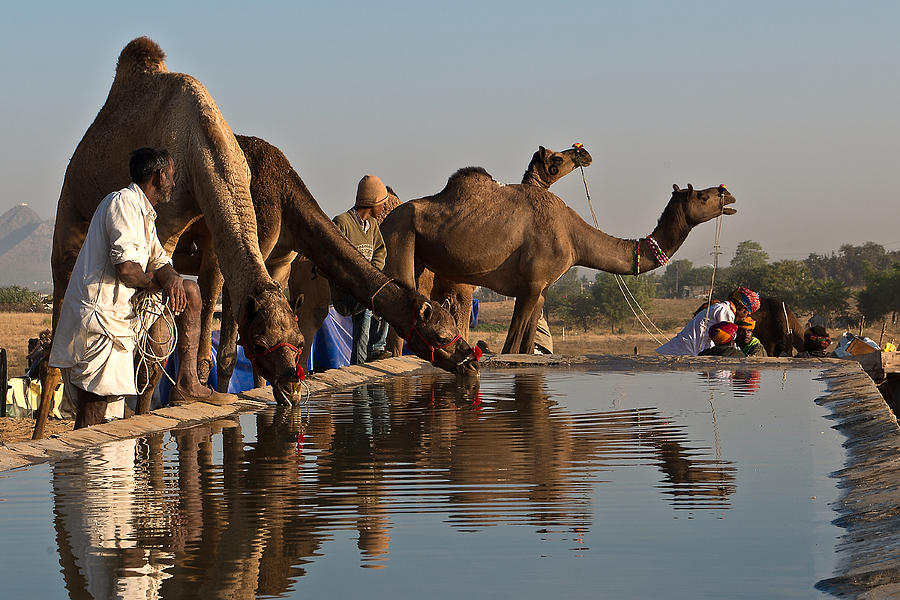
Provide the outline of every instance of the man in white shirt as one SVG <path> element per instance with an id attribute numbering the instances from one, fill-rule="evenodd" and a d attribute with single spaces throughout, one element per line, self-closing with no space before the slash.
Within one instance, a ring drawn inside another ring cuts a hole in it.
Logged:
<path id="1" fill-rule="evenodd" d="M 656 352 L 663 355 L 698 355 L 712 345 L 708 332 L 712 324 L 723 322 L 734 323 L 736 319 L 743 319 L 760 308 L 760 301 L 757 293 L 745 287 L 736 288 L 726 301 L 714 301 L 708 308 L 702 307 L 677 335 L 657 349 Z"/>
<path id="2" fill-rule="evenodd" d="M 51 350 L 50 366 L 61 368 L 66 389 L 76 406 L 75 429 L 100 423 L 107 414 L 107 404 L 116 402 L 113 416 L 123 417 L 124 396 L 136 394 L 134 359 L 137 331 L 142 321 L 131 302 L 137 292 L 164 292 L 167 304 L 174 314 L 178 333 L 179 371 L 170 397 L 173 404 L 184 404 L 199 400 L 219 404 L 233 401 L 233 397 L 211 391 L 199 382 L 196 371 L 201 300 L 198 286 L 192 281 L 182 279 L 174 269 L 156 234 L 154 206 L 169 201 L 175 185 L 174 162 L 168 151 L 142 147 L 132 153 L 129 165 L 132 184 L 107 196 L 96 209 L 67 287 Z"/>

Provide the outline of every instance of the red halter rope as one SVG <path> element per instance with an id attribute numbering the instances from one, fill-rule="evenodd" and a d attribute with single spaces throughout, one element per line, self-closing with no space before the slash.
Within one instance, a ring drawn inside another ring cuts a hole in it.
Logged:
<path id="1" fill-rule="evenodd" d="M 406 339 L 409 340 L 414 332 L 426 345 L 427 345 L 431 352 L 431 358 L 430 362 L 434 367 L 434 357 L 435 351 L 446 348 L 461 339 L 461 335 L 457 334 L 452 340 L 440 346 L 435 346 L 430 343 L 430 341 L 423 336 L 416 327 L 416 323 L 414 319 Z M 471 349 L 475 357 L 476 361 L 481 359 L 482 354 L 482 350 L 476 346 Z"/>
<path id="2" fill-rule="evenodd" d="M 286 347 L 294 351 L 296 356 L 295 361 L 296 375 L 300 381 L 305 381 L 305 373 L 301 363 L 301 351 L 295 346 L 287 342 L 281 342 L 270 347 L 264 351 L 258 354 L 254 354 L 247 346 L 245 340 L 244 329 L 246 316 L 238 328 L 239 336 L 237 343 L 243 347 L 245 355 L 255 369 L 259 371 L 256 361 L 265 356 L 282 347 Z"/>

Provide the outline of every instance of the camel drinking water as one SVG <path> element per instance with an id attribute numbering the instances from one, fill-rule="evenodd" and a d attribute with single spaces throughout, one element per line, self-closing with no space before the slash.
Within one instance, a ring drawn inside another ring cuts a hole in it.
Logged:
<path id="1" fill-rule="evenodd" d="M 477 368 L 473 352 L 464 339 L 460 338 L 450 315 L 436 304 L 427 302 L 423 296 L 390 280 L 385 274 L 374 268 L 342 234 L 325 214 L 288 160 L 278 148 L 259 138 L 239 135 L 237 139 L 252 173 L 250 187 L 257 225 L 259 247 L 271 276 L 286 287 L 291 271 L 291 265 L 298 253 L 316 265 L 316 271 L 348 291 L 368 307 L 374 302 L 376 312 L 394 326 L 411 335 L 408 343 L 416 354 L 449 371 L 462 374 L 474 373 Z M 217 249 L 206 234 L 203 221 L 197 221 L 185 235 L 172 257 L 178 267 L 202 273 L 215 268 Z M 226 292 L 223 296 L 223 310 L 218 369 L 218 387 L 222 391 L 226 390 L 236 361 L 235 322 L 229 315 L 230 287 L 226 283 Z M 310 326 L 320 314 L 316 328 L 321 324 L 329 297 L 321 288 L 322 278 L 313 279 L 307 262 L 309 279 L 315 281 L 316 289 L 304 291 L 301 307 L 309 302 L 310 314 L 304 314 L 301 328 Z M 204 322 L 212 324 L 211 308 L 203 316 Z M 422 311 L 427 311 L 426 323 L 421 323 Z M 295 289 L 291 297 L 298 297 L 301 291 Z M 201 285 L 202 294 L 212 293 Z M 301 360 L 308 356 L 308 350 L 304 350 Z M 306 291 L 314 292 L 306 299 Z"/>
<path id="2" fill-rule="evenodd" d="M 637 240 L 613 237 L 589 225 L 559 198 L 547 190 L 535 185 L 500 185 L 483 168 L 469 167 L 455 172 L 439 194 L 404 203 L 393 211 L 384 222 L 382 231 L 388 250 L 385 272 L 411 286 L 425 268 L 451 281 L 483 286 L 516 299 L 512 320 L 503 349 L 504 353 L 531 353 L 545 289 L 575 264 L 617 274 L 632 274 L 656 269 L 680 247 L 693 227 L 721 215 L 735 214 L 735 209 L 726 206 L 736 201 L 723 185 L 695 191 L 690 185 L 684 191 L 675 184 L 672 195 L 651 235 Z"/>

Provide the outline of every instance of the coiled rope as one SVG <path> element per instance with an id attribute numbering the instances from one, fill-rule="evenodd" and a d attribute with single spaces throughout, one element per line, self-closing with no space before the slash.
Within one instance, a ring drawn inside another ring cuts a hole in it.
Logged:
<path id="1" fill-rule="evenodd" d="M 152 369 L 159 364 L 164 363 L 176 348 L 178 335 L 175 320 L 175 316 L 170 307 L 163 301 L 162 292 L 147 293 L 141 292 L 132 301 L 135 313 L 138 317 L 138 328 L 136 334 L 136 341 L 137 363 L 135 370 L 135 384 L 138 395 L 143 394 L 150 386 Z M 154 339 L 150 331 L 152 327 L 160 318 L 166 326 L 165 330 L 169 334 L 167 339 L 163 340 Z M 139 387 L 140 375 L 142 371 L 147 374 L 143 385 Z M 175 382 L 163 367 L 162 372 L 175 387 Z M 159 355 L 154 351 L 154 347 L 160 348 Z"/>

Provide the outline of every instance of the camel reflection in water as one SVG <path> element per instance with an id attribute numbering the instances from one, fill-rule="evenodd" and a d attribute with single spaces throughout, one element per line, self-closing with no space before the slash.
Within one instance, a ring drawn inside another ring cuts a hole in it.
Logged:
<path id="1" fill-rule="evenodd" d="M 226 420 L 164 435 L 106 445 L 56 464 L 53 471 L 57 539 L 66 585 L 71 598 L 138 597 L 252 598 L 258 595 L 283 595 L 296 586 L 310 564 L 341 531 L 356 530 L 362 566 L 378 568 L 388 564 L 393 524 L 405 513 L 436 513 L 456 528 L 471 530 L 499 524 L 522 524 L 567 535 L 580 543 L 591 526 L 593 486 L 619 463 L 656 465 L 665 475 L 663 488 L 676 508 L 726 508 L 734 487 L 734 469 L 728 462 L 709 457 L 709 450 L 689 445 L 684 428 L 654 408 L 570 414 L 549 395 L 542 373 L 530 371 L 510 375 L 511 383 L 484 397 L 477 383 L 465 385 L 449 376 L 392 379 L 338 395 L 309 416 L 284 406 L 254 415 L 257 440 L 245 440 L 239 420 Z M 213 444 L 221 437 L 221 463 L 216 462 Z"/>

